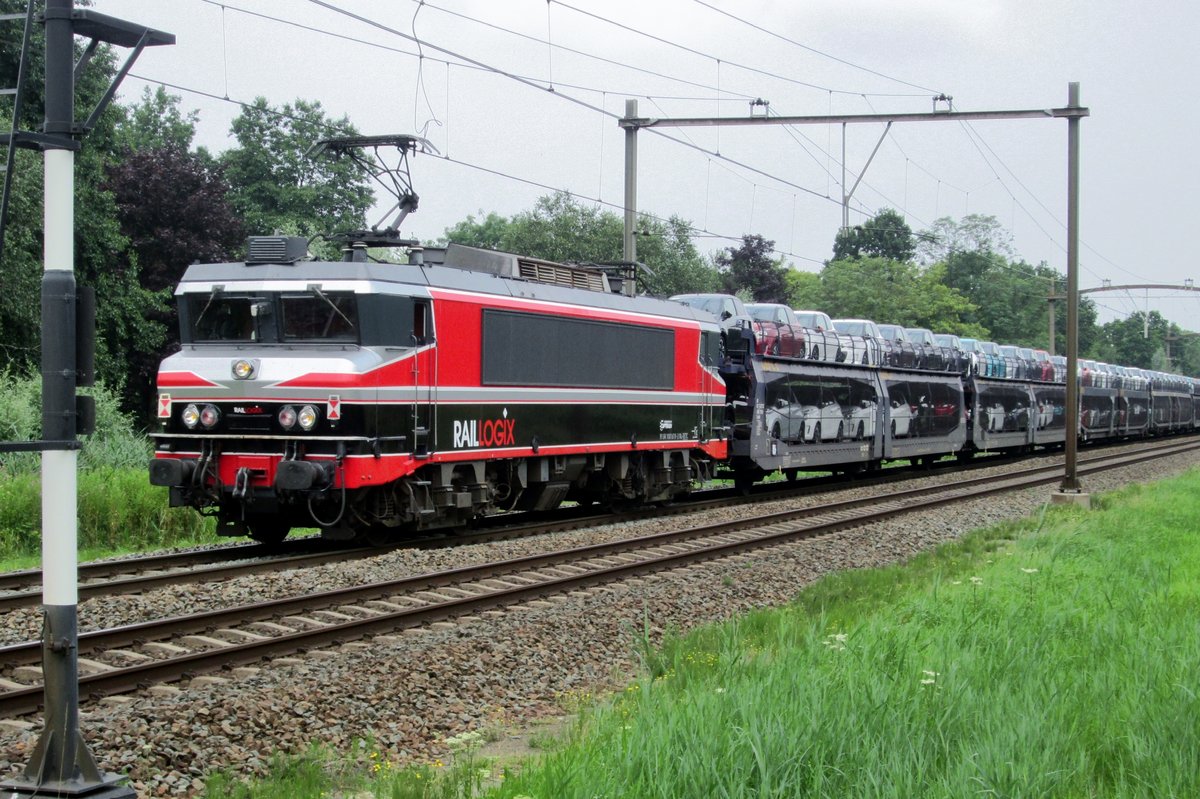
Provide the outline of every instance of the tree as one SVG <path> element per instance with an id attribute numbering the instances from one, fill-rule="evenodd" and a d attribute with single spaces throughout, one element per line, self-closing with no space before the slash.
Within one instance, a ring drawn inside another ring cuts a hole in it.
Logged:
<path id="1" fill-rule="evenodd" d="M 189 262 L 230 260 L 241 246 L 245 232 L 227 200 L 228 187 L 217 164 L 185 150 L 177 140 L 159 146 L 126 152 L 124 160 L 109 167 L 107 186 L 115 198 L 120 229 L 136 258 L 142 288 L 156 295 L 155 305 L 142 311 L 147 324 L 156 325 L 161 334 L 152 336 L 159 346 L 138 348 L 126 354 L 127 387 L 123 397 L 127 409 L 143 414 L 152 409 L 154 382 L 159 362 L 178 346 L 178 316 L 170 297 Z"/>
<path id="2" fill-rule="evenodd" d="M 1013 257 L 1012 234 L 1003 228 L 994 215 L 971 214 L 956 222 L 948 217 L 938 218 L 929 229 L 919 234 L 917 249 L 921 262 L 927 264 L 946 259 L 953 253 L 964 252 L 981 252 Z"/>
<path id="3" fill-rule="evenodd" d="M 881 323 L 891 323 L 909 327 L 925 327 L 938 332 L 965 334 L 975 333 L 979 330 L 964 320 L 974 309 L 971 303 L 959 293 L 943 284 L 937 271 L 923 271 L 913 264 L 875 257 L 867 257 L 853 260 L 831 261 L 820 274 L 823 310 L 835 317 L 868 318 Z"/>
<path id="4" fill-rule="evenodd" d="M 915 250 L 912 231 L 901 214 L 891 209 L 884 209 L 862 224 L 841 230 L 837 234 L 834 245 L 834 260 L 845 260 L 868 256 L 880 257 L 896 261 L 905 262 L 912 260 Z"/>
<path id="5" fill-rule="evenodd" d="M 199 118 L 198 111 L 183 112 L 180 107 L 181 97 L 167 93 L 160 85 L 153 91 L 148 87 L 144 88 L 141 100 L 128 108 L 125 119 L 117 129 L 116 140 L 118 148 L 134 152 L 142 150 L 172 146 L 182 151 L 188 151 L 191 147 L 195 133 L 195 125 Z"/>
<path id="6" fill-rule="evenodd" d="M 808 272 L 793 268 L 786 271 L 785 278 L 787 289 L 787 297 L 786 304 L 795 309 L 814 310 L 823 310 L 824 304 L 820 275 L 816 273 Z"/>
<path id="7" fill-rule="evenodd" d="M 516 214 L 511 220 L 494 213 L 472 216 L 445 231 L 445 239 L 450 242 L 516 253 L 552 261 L 582 263 L 618 263 L 623 257 L 623 220 L 614 213 L 581 203 L 566 191 L 539 198 L 533 209 Z M 639 285 L 642 292 L 662 296 L 680 293 L 714 291 L 719 284 L 716 273 L 697 252 L 690 238 L 691 225 L 677 216 L 663 221 L 642 214 L 638 226 L 638 260 L 649 268 L 639 275 Z"/>
<path id="8" fill-rule="evenodd" d="M 337 121 L 328 119 L 320 103 L 300 100 L 276 109 L 260 96 L 232 121 L 231 130 L 239 145 L 223 153 L 220 159 L 231 188 L 230 202 L 250 234 L 267 234 L 280 231 L 309 237 L 365 227 L 365 214 L 374 200 L 368 177 L 349 160 L 329 157 L 309 158 L 306 154 L 319 139 L 358 134 L 346 116 Z"/>
<path id="9" fill-rule="evenodd" d="M 749 293 L 756 302 L 786 303 L 788 298 L 786 271 L 780 259 L 772 259 L 769 254 L 774 250 L 774 241 L 770 241 L 757 234 L 747 234 L 742 237 L 742 244 L 737 247 L 730 247 L 717 255 L 715 259 L 725 290 L 729 293 L 737 293 L 740 289 Z"/>

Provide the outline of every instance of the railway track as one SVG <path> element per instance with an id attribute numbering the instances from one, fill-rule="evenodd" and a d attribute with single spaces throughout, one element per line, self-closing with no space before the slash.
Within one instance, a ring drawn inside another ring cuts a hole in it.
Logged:
<path id="1" fill-rule="evenodd" d="M 281 547 L 269 547 L 259 544 L 237 544 L 184 552 L 156 554 L 79 565 L 79 599 L 138 592 L 183 583 L 220 580 L 374 557 L 395 547 L 430 548 L 489 542 L 584 528 L 618 519 L 633 520 L 684 513 L 754 501 L 785 499 L 848 486 L 863 487 L 963 470 L 963 465 L 947 461 L 944 466 L 896 468 L 870 478 L 841 475 L 810 478 L 793 483 L 758 484 L 747 496 L 733 489 L 713 489 L 695 493 L 691 498 L 668 505 L 628 509 L 618 514 L 590 512 L 587 508 L 566 508 L 550 515 L 504 514 L 483 519 L 473 531 L 450 534 L 440 533 L 414 538 L 386 547 L 347 545 L 312 537 L 289 540 Z M 0 573 L 0 613 L 41 604 L 41 569 Z M 987 468 L 1009 460 L 998 455 L 973 460 L 966 468 Z"/>
<path id="2" fill-rule="evenodd" d="M 895 516 L 988 495 L 1054 483 L 1061 478 L 1061 465 L 1034 467 L 1010 476 L 968 478 L 950 485 L 927 486 L 732 521 L 400 579 L 82 634 L 80 638 L 80 695 L 97 697 L 128 692 L 149 684 L 174 682 L 185 676 L 231 668 L 274 657 L 475 614 L 709 560 L 732 556 L 749 550 L 819 536 Z M 41 703 L 40 641 L 0 647 L 0 719 L 35 712 Z M 1154 448 L 1100 455 L 1080 463 L 1080 475 L 1127 466 L 1200 448 L 1200 441 L 1176 441 Z"/>

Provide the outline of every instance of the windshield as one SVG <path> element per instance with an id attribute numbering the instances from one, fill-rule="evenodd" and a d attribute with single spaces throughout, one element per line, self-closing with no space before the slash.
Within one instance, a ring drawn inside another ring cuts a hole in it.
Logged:
<path id="1" fill-rule="evenodd" d="M 323 340 L 352 341 L 357 339 L 355 298 L 352 294 L 326 294 L 315 288 L 311 293 L 299 296 L 282 296 L 281 301 L 282 312 L 281 327 L 284 341 L 307 340 Z"/>
<path id="2" fill-rule="evenodd" d="M 981 342 L 980 345 L 983 351 L 990 355 L 999 355 L 999 350 L 998 345 L 993 342 Z"/>
<path id="3" fill-rule="evenodd" d="M 828 328 L 829 324 L 825 315 L 820 313 L 810 312 L 795 312 L 798 324 L 804 327 L 824 329 Z"/>
<path id="4" fill-rule="evenodd" d="M 865 336 L 865 323 L 858 321 L 838 320 L 833 323 L 836 331 L 851 335 Z"/>
<path id="5" fill-rule="evenodd" d="M 752 318 L 759 321 L 775 321 L 775 307 L 770 305 L 746 305 L 747 311 Z"/>
<path id="6" fill-rule="evenodd" d="M 234 295 L 216 291 L 207 294 L 190 294 L 181 299 L 181 315 L 186 341 L 199 342 L 264 343 L 310 341 L 353 342 L 359 341 L 358 306 L 355 294 L 346 292 L 325 293 L 315 287 L 306 292 L 293 294 L 262 293 Z"/>
<path id="7" fill-rule="evenodd" d="M 933 337 L 938 346 L 953 348 L 957 345 L 954 336 L 946 334 L 937 334 Z"/>
<path id="8" fill-rule="evenodd" d="M 908 341 L 903 329 L 895 325 L 879 325 L 880 332 L 884 338 L 893 340 Z"/>

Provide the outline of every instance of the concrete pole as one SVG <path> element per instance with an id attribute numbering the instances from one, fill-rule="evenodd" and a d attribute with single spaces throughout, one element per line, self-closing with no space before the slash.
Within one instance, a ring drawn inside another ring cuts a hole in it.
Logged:
<path id="1" fill-rule="evenodd" d="M 1077 474 L 1077 445 L 1079 429 L 1079 401 L 1080 391 L 1078 373 L 1079 245 L 1079 117 L 1068 117 L 1068 131 L 1067 296 L 1066 399 L 1065 472 L 1061 487 L 1063 493 L 1081 494 L 1082 490 Z M 1079 83 L 1073 81 L 1069 86 L 1068 108 L 1078 108 L 1080 98 Z"/>
<path id="2" fill-rule="evenodd" d="M 637 255 L 636 242 L 634 231 L 636 223 L 637 201 L 637 127 L 630 126 L 625 128 L 625 177 L 623 261 L 629 264 L 635 263 Z M 636 99 L 626 99 L 625 119 L 636 119 L 638 115 L 638 103 Z"/>

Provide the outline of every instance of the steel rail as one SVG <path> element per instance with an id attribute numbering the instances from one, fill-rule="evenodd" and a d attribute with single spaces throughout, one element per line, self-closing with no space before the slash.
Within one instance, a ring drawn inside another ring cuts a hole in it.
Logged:
<path id="1" fill-rule="evenodd" d="M 241 643 L 80 677 L 81 690 L 100 696 L 130 691 L 150 682 L 172 681 L 190 673 L 227 668 L 276 655 L 430 623 L 544 596 L 736 554 L 798 538 L 809 538 L 948 503 L 1056 482 L 1059 466 L 1048 465 L 1006 478 L 983 477 L 948 485 L 924 487 L 734 521 L 536 555 L 304 597 L 286 599 L 81 635 L 80 647 L 112 646 L 145 640 L 155 624 L 172 634 L 210 629 L 222 623 L 251 623 L 257 619 L 393 595 L 401 591 L 417 591 L 492 579 L 502 587 L 488 593 L 446 598 L 432 605 L 419 606 Z M 1187 442 L 1088 460 L 1087 473 L 1123 467 L 1200 448 L 1200 442 Z M 35 712 L 41 700 L 41 685 L 0 694 L 0 717 Z M 40 646 L 32 642 L 0 649 L 0 657 L 25 659 Z M 690 549 L 659 554 L 631 562 L 620 560 L 636 551 L 656 550 L 673 545 L 690 545 Z M 618 563 L 587 568 L 571 561 L 596 561 L 603 558 L 618 558 Z M 529 583 L 531 573 L 552 567 L 560 570 Z M 729 535 L 755 529 L 760 533 L 753 537 Z M 705 537 L 714 541 L 706 546 L 696 544 Z M 563 569 L 579 569 L 579 573 L 562 575 Z M 855 514 L 863 505 L 876 506 Z"/>

